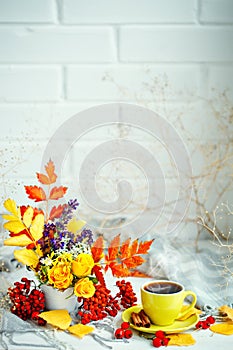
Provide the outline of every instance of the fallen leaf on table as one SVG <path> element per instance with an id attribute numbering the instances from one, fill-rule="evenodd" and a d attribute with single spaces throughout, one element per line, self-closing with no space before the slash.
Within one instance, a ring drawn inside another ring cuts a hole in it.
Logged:
<path id="1" fill-rule="evenodd" d="M 186 346 L 193 345 L 196 343 L 195 339 L 193 338 L 191 334 L 186 334 L 181 333 L 177 334 L 169 334 L 168 337 L 170 339 L 168 345 Z"/>
<path id="2" fill-rule="evenodd" d="M 94 327 L 86 325 L 81 324 L 77 324 L 73 326 L 70 326 L 68 329 L 68 331 L 71 333 L 79 337 L 79 338 L 83 338 L 86 335 L 90 333 L 94 330 Z"/>
<path id="3" fill-rule="evenodd" d="M 233 309 L 226 305 L 222 305 L 224 306 L 219 307 L 219 311 L 222 313 L 226 314 L 227 315 L 229 319 L 233 320 Z"/>
<path id="4" fill-rule="evenodd" d="M 48 311 L 40 313 L 39 316 L 40 317 L 45 320 L 50 324 L 63 330 L 67 330 L 70 325 L 72 320 L 67 310 L 50 310 L 52 311 Z"/>
<path id="5" fill-rule="evenodd" d="M 191 310 L 187 312 L 188 313 L 183 316 L 179 318 L 176 319 L 182 321 L 183 321 L 187 319 L 191 316 L 194 315 L 198 315 L 202 313 L 202 311 L 196 308 L 192 308 Z M 183 312 L 190 306 L 188 305 L 183 305 L 181 311 L 182 312 Z"/>
<path id="6" fill-rule="evenodd" d="M 215 324 L 211 326 L 210 325 L 210 330 L 213 332 L 225 335 L 232 335 L 233 333 L 233 322 L 227 322 L 225 323 Z"/>

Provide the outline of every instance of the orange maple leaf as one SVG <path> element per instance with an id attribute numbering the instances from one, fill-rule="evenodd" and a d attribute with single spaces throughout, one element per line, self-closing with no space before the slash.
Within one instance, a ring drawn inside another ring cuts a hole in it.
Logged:
<path id="1" fill-rule="evenodd" d="M 103 256 L 103 252 L 104 246 L 103 237 L 101 236 L 97 238 L 97 239 L 92 246 L 91 249 L 92 256 L 95 263 L 100 261 Z"/>
<path id="2" fill-rule="evenodd" d="M 130 243 L 130 239 L 131 240 L 129 237 L 126 241 L 121 244 L 120 250 L 121 258 L 123 259 L 128 257 L 130 253 L 129 247 Z"/>
<path id="3" fill-rule="evenodd" d="M 136 254 L 137 253 L 138 245 L 138 239 L 135 239 L 132 243 L 131 247 L 130 248 L 130 255 L 132 256 Z"/>
<path id="4" fill-rule="evenodd" d="M 129 276 L 130 272 L 128 268 L 123 266 L 123 265 L 119 263 L 120 264 L 113 262 L 109 264 L 110 269 L 111 267 L 112 275 L 119 278 L 120 277 L 124 277 Z"/>
<path id="5" fill-rule="evenodd" d="M 47 175 L 41 173 L 37 173 L 37 175 L 38 181 L 42 183 L 43 184 L 49 185 L 56 182 L 57 176 L 54 171 L 55 169 L 54 163 L 50 160 L 45 167 L 45 168 Z"/>
<path id="6" fill-rule="evenodd" d="M 109 267 L 112 271 L 112 275 L 119 277 L 128 276 L 133 272 L 131 270 L 135 268 L 145 262 L 141 255 L 142 254 L 147 254 L 150 247 L 153 241 L 154 240 L 138 243 L 138 239 L 135 239 L 130 245 L 130 238 L 125 241 L 120 246 L 120 236 L 118 235 L 111 241 L 110 246 L 108 250 L 108 255 L 105 257 L 106 261 L 106 271 Z"/>
<path id="7" fill-rule="evenodd" d="M 30 198 L 36 202 L 38 202 L 46 200 L 46 195 L 44 191 L 41 187 L 35 186 L 24 186 L 29 199 Z"/>
<path id="8" fill-rule="evenodd" d="M 145 262 L 145 261 L 142 257 L 138 255 L 135 255 L 127 259 L 125 259 L 123 260 L 123 264 L 126 265 L 127 268 L 130 269 L 134 268 L 141 265 L 141 264 Z"/>
<path id="9" fill-rule="evenodd" d="M 53 221 L 55 218 L 59 218 L 61 215 L 64 209 L 67 205 L 65 204 L 61 205 L 60 203 L 60 205 L 52 207 L 52 208 L 49 215 L 49 219 Z"/>
<path id="10" fill-rule="evenodd" d="M 106 260 L 109 261 L 115 260 L 117 257 L 119 251 L 120 245 L 120 234 L 118 234 L 118 235 L 114 237 L 112 241 L 110 243 L 108 250 L 108 255 L 106 256 Z"/>
<path id="11" fill-rule="evenodd" d="M 140 242 L 138 249 L 137 254 L 147 254 L 154 240 L 154 239 L 151 240 L 143 242 Z"/>
<path id="12" fill-rule="evenodd" d="M 50 160 L 45 167 L 45 169 L 51 182 L 49 183 L 53 183 L 56 182 L 57 176 L 54 171 L 55 169 L 55 168 L 54 164 L 52 160 Z"/>
<path id="13" fill-rule="evenodd" d="M 63 197 L 65 194 L 67 190 L 67 187 L 59 186 L 61 187 L 55 187 L 51 189 L 53 190 L 51 190 L 49 195 L 49 199 L 54 200 L 56 200 Z"/>

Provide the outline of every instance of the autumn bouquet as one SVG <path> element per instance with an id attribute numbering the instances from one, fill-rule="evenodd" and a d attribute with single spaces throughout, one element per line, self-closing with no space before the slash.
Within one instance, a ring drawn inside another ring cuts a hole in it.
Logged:
<path id="1" fill-rule="evenodd" d="M 40 186 L 24 186 L 28 197 L 40 206 L 17 206 L 13 199 L 7 199 L 4 203 L 4 207 L 10 213 L 2 215 L 7 222 L 3 225 L 9 232 L 10 237 L 4 241 L 4 245 L 21 247 L 14 251 L 15 258 L 30 269 L 34 271 L 35 275 L 41 284 L 49 285 L 61 291 L 65 290 L 69 287 L 73 287 L 74 294 L 80 298 L 92 298 L 100 285 L 105 285 L 103 272 L 111 269 L 113 276 L 119 277 L 128 276 L 140 265 L 145 261 L 141 255 L 146 255 L 153 241 L 138 242 L 137 238 L 132 243 L 130 239 L 120 243 L 120 234 L 113 238 L 105 254 L 104 240 L 101 235 L 94 241 L 92 231 L 86 227 L 84 221 L 76 219 L 75 215 L 79 204 L 77 200 L 73 199 L 65 203 L 54 206 L 53 202 L 64 197 L 67 191 L 67 187 L 54 185 L 57 180 L 54 163 L 50 160 L 45 167 L 45 174 L 36 173 Z"/>

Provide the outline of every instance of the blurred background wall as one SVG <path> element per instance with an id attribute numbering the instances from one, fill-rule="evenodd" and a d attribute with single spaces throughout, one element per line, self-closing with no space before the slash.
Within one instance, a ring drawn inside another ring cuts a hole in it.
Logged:
<path id="1" fill-rule="evenodd" d="M 232 196 L 232 174 L 233 56 L 233 0 L 227 0 L 16 0 L 0 0 L 0 179 L 1 211 L 3 200 L 8 197 L 13 197 L 21 204 L 29 203 L 24 193 L 23 184 L 36 184 L 35 172 L 39 171 L 46 146 L 57 129 L 74 115 L 88 108 L 112 102 L 125 102 L 146 107 L 154 111 L 167 120 L 178 133 L 188 149 L 193 171 L 190 175 L 192 186 L 191 202 L 183 221 L 176 230 L 182 238 L 196 239 L 197 235 L 208 235 L 197 222 L 200 215 L 211 225 L 215 223 L 212 214 L 216 207 L 229 203 Z M 62 177 L 62 183 L 69 186 L 78 176 L 78 172 L 88 152 L 102 142 L 116 138 L 130 139 L 142 145 L 158 159 L 166 181 L 165 211 L 152 230 L 154 232 L 166 232 L 167 216 L 177 197 L 177 184 L 171 163 L 171 157 L 164 146 L 147 133 L 125 125 L 117 125 L 93 129 L 72 145 L 64 162 Z M 78 180 L 68 197 L 78 197 L 81 204 L 80 215 L 91 223 L 104 226 L 111 220 L 120 222 L 122 217 L 133 217 L 142 211 L 153 213 L 153 209 L 147 207 L 147 183 L 145 174 L 127 162 L 109 162 L 99 171 L 96 186 L 102 199 L 110 201 L 117 196 L 115 183 L 120 179 L 126 179 L 132 186 L 134 194 L 123 214 L 120 210 L 114 215 L 98 216 L 94 210 L 86 205 L 79 188 Z M 218 222 L 219 233 L 227 231 L 228 215 Z"/>

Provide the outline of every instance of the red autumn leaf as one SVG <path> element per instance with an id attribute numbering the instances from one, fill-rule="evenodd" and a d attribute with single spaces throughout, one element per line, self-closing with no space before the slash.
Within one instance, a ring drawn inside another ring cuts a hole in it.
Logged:
<path id="1" fill-rule="evenodd" d="M 132 269 L 136 267 L 141 265 L 141 264 L 145 262 L 145 261 L 141 256 L 137 255 L 131 257 L 127 259 L 125 259 L 123 260 L 123 264 L 127 266 L 128 269 Z"/>
<path id="2" fill-rule="evenodd" d="M 56 200 L 63 197 L 65 194 L 67 190 L 67 187 L 59 186 L 61 187 L 55 187 L 51 189 L 53 190 L 51 190 L 49 195 L 49 199 L 54 200 Z"/>
<path id="3" fill-rule="evenodd" d="M 52 208 L 49 215 L 49 220 L 53 220 L 52 221 L 56 218 L 59 218 L 61 215 L 64 209 L 67 205 L 65 204 L 61 205 L 60 203 L 60 205 L 52 207 Z"/>
<path id="4" fill-rule="evenodd" d="M 92 256 L 95 263 L 100 261 L 103 255 L 104 246 L 103 237 L 101 236 L 97 238 L 97 239 L 92 246 L 91 249 Z"/>
<path id="5" fill-rule="evenodd" d="M 120 248 L 121 258 L 123 259 L 128 257 L 130 252 L 129 248 L 130 242 L 130 238 L 129 238 L 124 242 L 122 243 Z"/>
<path id="6" fill-rule="evenodd" d="M 108 254 L 106 258 L 109 261 L 116 259 L 119 251 L 120 245 L 120 234 L 118 234 L 118 235 L 114 237 L 109 246 L 108 250 Z"/>
<path id="7" fill-rule="evenodd" d="M 56 182 L 57 176 L 54 171 L 55 169 L 54 163 L 50 160 L 45 167 L 45 168 L 47 175 L 41 173 L 37 173 L 37 175 L 38 181 L 42 183 L 43 184 L 49 185 Z"/>
<path id="8" fill-rule="evenodd" d="M 27 194 L 29 198 L 35 201 L 36 202 L 38 202 L 46 200 L 46 195 L 44 191 L 41 187 L 35 186 L 24 186 Z"/>
<path id="9" fill-rule="evenodd" d="M 94 265 L 93 269 L 92 270 L 98 280 L 99 283 L 105 286 L 105 280 L 103 274 L 103 272 L 101 270 L 101 266 L 97 265 Z"/>
<path id="10" fill-rule="evenodd" d="M 137 254 L 147 254 L 149 249 L 150 249 L 152 242 L 153 244 L 154 239 L 151 239 L 153 240 L 142 242 L 140 242 L 138 249 Z"/>

